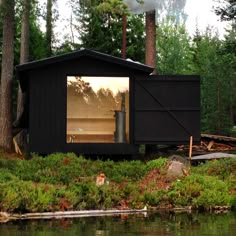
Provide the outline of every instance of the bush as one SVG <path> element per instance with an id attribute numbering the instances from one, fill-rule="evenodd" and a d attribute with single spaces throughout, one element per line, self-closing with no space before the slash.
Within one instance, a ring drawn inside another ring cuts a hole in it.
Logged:
<path id="1" fill-rule="evenodd" d="M 62 186 L 56 186 L 45 184 L 34 183 L 31 181 L 23 181 L 17 180 L 19 181 L 11 181 L 4 184 L 0 184 L 1 191 L 0 194 L 0 211 L 17 212 L 23 213 L 26 212 L 39 212 L 60 210 L 64 210 L 73 209 L 77 202 L 77 195 L 73 192 L 69 190 Z"/>
<path id="2" fill-rule="evenodd" d="M 6 183 L 10 181 L 15 181 L 19 180 L 16 176 L 12 174 L 9 170 L 5 169 L 1 169 L 0 172 L 0 184 L 2 183 Z"/>
<path id="3" fill-rule="evenodd" d="M 192 167 L 192 175 L 177 180 L 171 184 L 166 178 L 165 171 L 167 165 L 168 159 L 162 158 L 150 161 L 146 163 L 139 161 L 121 161 L 117 162 L 96 160 L 97 161 L 87 160 L 70 153 L 67 154 L 57 153 L 48 156 L 44 158 L 34 155 L 31 160 L 7 159 L 0 158 L 0 211 L 17 212 L 36 212 L 64 210 L 103 209 L 118 207 L 140 208 L 147 204 L 151 206 L 192 206 L 196 208 L 202 207 L 206 209 L 216 206 L 229 206 L 236 207 L 235 185 L 236 181 L 236 159 L 230 159 L 215 161 L 210 161 L 197 167 Z M 105 184 L 99 187 L 95 185 L 96 176 L 101 173 L 105 173 L 110 185 Z"/>
<path id="4" fill-rule="evenodd" d="M 194 173 L 204 175 L 218 176 L 221 180 L 223 180 L 227 179 L 232 173 L 235 177 L 236 173 L 236 158 L 227 158 L 229 159 L 224 159 L 208 161 L 192 169 Z"/>
<path id="5" fill-rule="evenodd" d="M 205 208 L 210 208 L 214 206 L 232 206 L 233 202 L 233 198 L 230 194 L 228 185 L 224 182 L 216 177 L 212 176 L 203 176 L 195 174 L 188 176 L 182 180 L 178 180 L 172 184 L 171 188 L 168 194 L 170 203 L 176 206 L 192 206 L 196 208 L 201 207 Z"/>
<path id="6" fill-rule="evenodd" d="M 41 186 L 36 186 L 33 182 L 27 181 L 12 181 L 5 184 L 1 184 L 0 189 L 1 187 L 0 198 L 0 206 L 1 210 L 11 212 L 29 212 L 27 211 L 35 212 L 39 212 L 51 210 L 50 208 L 53 204 L 53 199 L 52 190 L 47 190 Z M 54 187 L 49 187 L 52 188 Z"/>
<path id="7" fill-rule="evenodd" d="M 109 180 L 117 182 L 121 182 L 124 180 L 136 181 L 142 178 L 143 176 L 146 172 L 144 163 L 140 161 L 122 161 L 114 164 L 114 166 L 112 169 L 106 168 L 106 175 L 111 179 Z"/>
<path id="8" fill-rule="evenodd" d="M 149 171 L 156 168 L 156 169 L 160 169 L 160 170 L 164 168 L 165 167 L 166 167 L 168 160 L 167 158 L 157 158 L 159 159 L 152 160 L 148 162 L 146 166 L 146 170 Z"/>
<path id="9" fill-rule="evenodd" d="M 157 207 L 155 206 L 166 205 L 165 198 L 165 197 L 167 193 L 167 191 L 165 190 L 159 190 L 155 191 L 145 191 L 144 194 L 144 199 L 145 203 L 146 203 L 150 206 Z"/>

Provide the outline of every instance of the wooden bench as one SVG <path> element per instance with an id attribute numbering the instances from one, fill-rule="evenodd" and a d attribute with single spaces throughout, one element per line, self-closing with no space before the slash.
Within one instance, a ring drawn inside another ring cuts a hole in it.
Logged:
<path id="1" fill-rule="evenodd" d="M 114 132 L 108 131 L 67 131 L 67 143 L 114 143 Z"/>

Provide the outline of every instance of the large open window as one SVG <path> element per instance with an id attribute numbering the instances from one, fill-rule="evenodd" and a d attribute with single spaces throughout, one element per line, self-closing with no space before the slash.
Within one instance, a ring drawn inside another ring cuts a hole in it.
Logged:
<path id="1" fill-rule="evenodd" d="M 66 143 L 129 143 L 129 77 L 113 77 L 79 76 L 67 76 L 67 128 Z"/>

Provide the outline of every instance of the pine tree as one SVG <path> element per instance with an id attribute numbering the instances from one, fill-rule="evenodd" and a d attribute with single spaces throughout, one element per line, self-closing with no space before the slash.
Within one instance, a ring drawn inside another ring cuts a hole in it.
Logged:
<path id="1" fill-rule="evenodd" d="M 29 38 L 30 14 L 31 0 L 23 0 L 22 5 L 23 10 L 22 14 L 21 27 L 21 32 L 20 59 L 20 64 L 28 63 L 29 59 Z M 17 119 L 18 121 L 23 112 L 24 108 L 24 100 L 26 99 L 24 94 L 23 94 L 19 84 L 18 89 L 17 108 Z M 22 130 L 17 137 L 17 143 L 22 147 L 26 147 L 26 130 Z"/>
<path id="2" fill-rule="evenodd" d="M 101 0 L 74 0 L 73 3 L 73 10 L 76 17 L 77 24 L 81 42 L 80 47 L 93 49 L 109 54 L 116 56 L 121 57 L 122 39 L 122 21 L 123 11 L 119 10 L 112 11 L 112 9 L 108 9 L 106 5 L 102 5 L 104 2 Z M 140 42 L 144 42 L 144 31 L 143 16 L 139 16 L 127 15 L 127 57 L 144 62 L 144 44 L 140 44 Z"/>
<path id="3" fill-rule="evenodd" d="M 229 21 L 236 20 L 236 0 L 224 0 L 223 4 L 215 9 L 215 13 L 220 16 L 222 21 Z"/>
<path id="4" fill-rule="evenodd" d="M 7 151 L 12 151 L 13 146 L 12 131 L 12 88 L 13 78 L 14 56 L 14 10 L 15 0 L 2 0 L 3 14 L 3 33 L 2 56 L 2 60 L 1 83 L 1 121 L 0 128 L 1 132 L 0 139 L 0 145 Z"/>

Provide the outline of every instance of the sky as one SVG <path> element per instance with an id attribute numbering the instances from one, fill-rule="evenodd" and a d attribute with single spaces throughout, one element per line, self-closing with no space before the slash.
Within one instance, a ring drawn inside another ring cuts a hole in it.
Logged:
<path id="1" fill-rule="evenodd" d="M 217 29 L 221 37 L 223 37 L 227 24 L 226 22 L 222 22 L 219 20 L 219 16 L 216 15 L 213 10 L 213 6 L 216 6 L 215 0 L 187 0 L 185 8 L 185 12 L 188 14 L 188 18 L 186 22 L 186 26 L 188 30 L 191 34 L 195 31 L 197 25 L 200 30 L 203 31 L 209 26 Z"/>
<path id="2" fill-rule="evenodd" d="M 197 25 L 200 31 L 204 31 L 208 26 L 217 30 L 221 38 L 223 37 L 227 23 L 225 22 L 220 22 L 219 17 L 215 15 L 213 11 L 213 7 L 216 3 L 214 2 L 217 0 L 186 0 L 185 11 L 185 12 L 188 16 L 186 23 L 186 26 L 189 33 L 192 34 L 196 31 L 195 30 Z M 59 19 L 56 24 L 55 31 L 55 32 L 59 38 L 62 37 L 63 33 L 61 32 L 69 32 L 68 21 L 71 12 L 70 8 L 68 4 L 66 4 L 67 0 L 59 0 L 57 1 L 59 13 Z M 45 3 L 47 1 L 45 0 L 40 0 L 41 3 Z"/>

